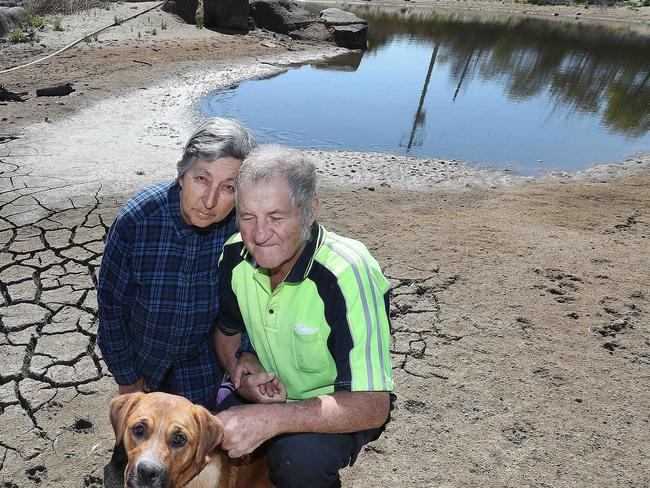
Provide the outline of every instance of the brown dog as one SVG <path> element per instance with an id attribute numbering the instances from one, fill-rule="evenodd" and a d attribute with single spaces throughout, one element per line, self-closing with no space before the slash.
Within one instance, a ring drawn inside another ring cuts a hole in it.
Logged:
<path id="1" fill-rule="evenodd" d="M 128 463 L 125 472 L 125 488 L 263 488 L 272 487 L 268 477 L 268 466 L 264 456 L 253 460 L 233 460 L 219 447 L 223 432 L 223 426 L 220 420 L 203 407 L 195 405 L 183 397 L 158 392 L 149 394 L 139 393 L 120 395 L 110 402 L 110 419 L 115 433 L 116 445 L 123 441 L 128 458 Z"/>

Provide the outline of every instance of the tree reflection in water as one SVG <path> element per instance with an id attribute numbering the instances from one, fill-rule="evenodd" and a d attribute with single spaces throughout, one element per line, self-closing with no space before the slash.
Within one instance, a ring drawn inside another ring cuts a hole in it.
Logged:
<path id="1" fill-rule="evenodd" d="M 469 16 L 465 14 L 445 14 L 408 9 L 393 10 L 350 6 L 346 8 L 369 21 L 369 53 L 380 49 L 398 36 L 410 35 L 421 43 L 430 43 L 432 50 L 440 48 L 436 63 L 449 66 L 451 74 L 456 83 L 453 99 L 477 77 L 500 83 L 511 100 L 530 100 L 548 89 L 556 110 L 602 115 L 601 123 L 613 132 L 633 137 L 644 136 L 650 129 L 650 62 L 650 37 L 627 30 L 567 21 L 551 21 L 521 17 Z M 421 125 L 423 116 L 421 102 L 413 120 Z M 426 83 L 420 100 L 426 96 Z"/>

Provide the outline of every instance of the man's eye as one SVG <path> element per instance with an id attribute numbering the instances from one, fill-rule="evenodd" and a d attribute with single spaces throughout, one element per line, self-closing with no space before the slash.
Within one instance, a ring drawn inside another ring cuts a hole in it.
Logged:
<path id="1" fill-rule="evenodd" d="M 187 443 L 187 438 L 184 434 L 180 433 L 176 433 L 172 440 L 172 446 L 175 448 L 179 448 L 183 446 Z"/>
<path id="2" fill-rule="evenodd" d="M 232 185 L 225 185 L 222 187 L 224 191 L 230 193 L 234 193 L 235 189 L 236 188 Z"/>
<path id="3" fill-rule="evenodd" d="M 133 435 L 136 437 L 142 437 L 144 436 L 146 431 L 145 427 L 141 424 L 136 424 L 132 429 Z"/>

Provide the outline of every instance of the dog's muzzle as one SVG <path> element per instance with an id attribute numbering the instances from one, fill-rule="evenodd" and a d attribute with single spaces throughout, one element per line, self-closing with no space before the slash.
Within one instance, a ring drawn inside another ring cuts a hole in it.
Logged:
<path id="1" fill-rule="evenodd" d="M 128 482 L 128 486 L 131 488 L 167 488 L 169 485 L 166 474 L 165 467 L 162 463 L 146 460 L 140 460 L 137 464 L 134 470 L 131 471 Z"/>

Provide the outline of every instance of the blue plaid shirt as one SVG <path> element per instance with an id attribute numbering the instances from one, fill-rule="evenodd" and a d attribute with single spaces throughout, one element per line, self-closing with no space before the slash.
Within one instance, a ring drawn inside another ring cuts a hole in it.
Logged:
<path id="1" fill-rule="evenodd" d="M 174 183 L 163 183 L 144 189 L 129 200 L 117 216 L 108 234 L 100 271 L 98 287 L 99 319 L 98 344 L 108 367 L 119 385 L 133 384 L 142 376 L 152 390 L 156 390 L 172 367 L 179 393 L 195 403 L 207 403 L 214 397 L 223 375 L 214 351 L 212 335 L 219 306 L 218 273 L 217 264 L 224 243 L 235 231 L 234 212 L 221 222 L 201 230 L 183 221 L 180 205 L 180 187 Z"/>

